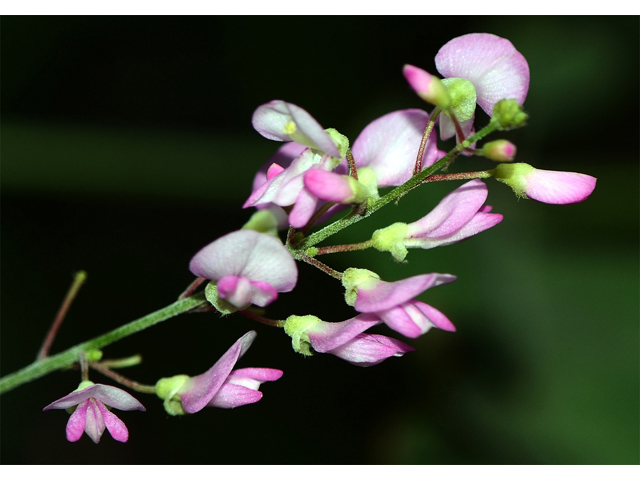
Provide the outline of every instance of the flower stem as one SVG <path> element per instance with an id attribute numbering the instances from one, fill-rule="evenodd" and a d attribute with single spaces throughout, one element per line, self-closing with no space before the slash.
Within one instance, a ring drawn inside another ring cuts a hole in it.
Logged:
<path id="1" fill-rule="evenodd" d="M 51 372 L 71 365 L 77 361 L 81 352 L 101 348 L 177 315 L 189 311 L 207 304 L 204 293 L 199 293 L 188 298 L 177 301 L 163 308 L 86 342 L 79 344 L 56 355 L 37 361 L 18 371 L 0 378 L 0 394 L 4 393 L 32 380 L 43 376 Z"/>
<path id="2" fill-rule="evenodd" d="M 321 247 L 317 249 L 316 257 L 318 255 L 359 250 L 363 250 L 371 247 L 373 243 L 371 239 L 367 241 L 354 244 L 341 245 L 337 245 L 325 247 Z"/>
<path id="3" fill-rule="evenodd" d="M 274 320 L 263 317 L 252 312 L 247 310 L 238 310 L 236 313 L 240 314 L 246 317 L 264 324 L 271 326 L 283 328 L 286 321 L 280 320 Z"/>
<path id="4" fill-rule="evenodd" d="M 129 379 L 119 373 L 115 372 L 99 362 L 90 362 L 89 366 L 95 370 L 123 385 L 141 393 L 148 393 L 155 394 L 156 392 L 155 386 L 151 385 L 144 385 Z"/>
<path id="5" fill-rule="evenodd" d="M 422 170 L 422 162 L 424 155 L 427 143 L 435 124 L 435 122 L 441 111 L 440 107 L 437 107 L 431 115 L 427 124 L 424 131 L 419 148 L 413 173 L 415 175 Z"/>
<path id="6" fill-rule="evenodd" d="M 76 296 L 80 288 L 87 278 L 87 275 L 85 271 L 80 271 L 75 274 L 73 282 L 62 303 L 38 354 L 35 360 L 41 360 L 46 358 L 58 331 L 64 319 L 69 308 Z"/>

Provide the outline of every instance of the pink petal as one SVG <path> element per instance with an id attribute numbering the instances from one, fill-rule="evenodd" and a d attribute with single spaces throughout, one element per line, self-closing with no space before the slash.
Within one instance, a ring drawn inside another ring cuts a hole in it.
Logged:
<path id="1" fill-rule="evenodd" d="M 318 207 L 319 199 L 305 188 L 300 191 L 300 192 L 294 205 L 288 217 L 290 225 L 296 228 L 303 228 L 315 213 Z"/>
<path id="2" fill-rule="evenodd" d="M 366 330 L 380 323 L 380 320 L 374 315 L 368 315 L 359 315 L 351 319 L 340 322 L 319 322 L 312 327 L 305 331 L 314 350 L 320 353 L 324 353 L 336 349 L 349 342 Z"/>
<path id="3" fill-rule="evenodd" d="M 342 346 L 327 352 L 337 356 L 355 365 L 364 367 L 375 365 L 392 356 L 399 357 L 407 352 L 416 350 L 414 348 L 398 340 L 380 335 L 362 333 L 355 337 L 353 340 Z"/>
<path id="4" fill-rule="evenodd" d="M 256 282 L 250 281 L 247 277 L 231 276 L 225 276 L 218 281 L 217 285 L 219 297 L 226 300 L 230 303 L 239 308 L 245 308 L 251 304 L 255 304 L 261 307 L 265 306 L 277 299 L 278 294 L 274 287 L 265 282 Z"/>
<path id="5" fill-rule="evenodd" d="M 85 432 L 96 444 L 99 443 L 101 437 L 105 429 L 105 423 L 101 413 L 97 406 L 97 401 L 93 400 L 89 400 L 86 416 Z"/>
<path id="6" fill-rule="evenodd" d="M 480 33 L 464 35 L 453 39 L 443 46 L 435 57 L 436 67 L 440 74 L 447 78 L 463 78 L 472 82 L 476 89 L 477 103 L 488 115 L 492 115 L 494 106 L 500 99 L 516 99 L 521 105 L 525 101 L 529 85 L 529 68 L 526 60 L 509 41 L 491 34 Z"/>
<path id="7" fill-rule="evenodd" d="M 208 407 L 227 408 L 233 408 L 244 405 L 254 403 L 260 400 L 263 396 L 262 392 L 234 384 L 224 384 L 220 390 L 216 394 L 207 405 Z"/>
<path id="8" fill-rule="evenodd" d="M 309 169 L 304 176 L 304 182 L 305 186 L 310 193 L 318 198 L 326 201 L 339 203 L 353 197 L 353 191 L 347 177 L 332 172 L 316 169 Z"/>
<path id="9" fill-rule="evenodd" d="M 271 285 L 277 292 L 287 292 L 293 289 L 297 281 L 297 268 L 291 255 L 278 238 L 251 230 L 240 230 L 223 236 L 205 247 L 194 256 L 190 263 L 190 269 L 195 275 L 217 281 L 228 275 L 248 277 L 252 282 L 265 282 Z"/>
<path id="10" fill-rule="evenodd" d="M 281 370 L 269 368 L 245 368 L 232 371 L 228 378 L 228 382 L 231 383 L 244 386 L 250 388 L 257 389 L 261 383 L 268 381 L 275 381 L 282 377 L 283 373 Z"/>
<path id="11" fill-rule="evenodd" d="M 254 113 L 252 119 L 252 123 L 255 129 L 266 138 L 273 140 L 289 141 L 293 139 L 288 135 L 284 133 L 285 125 L 291 121 L 295 122 L 298 131 L 311 140 L 312 144 L 306 146 L 316 148 L 337 158 L 341 158 L 339 152 L 331 137 L 327 134 L 319 123 L 307 112 L 296 105 L 279 100 L 274 100 L 259 107 Z"/>
<path id="12" fill-rule="evenodd" d="M 468 223 L 483 205 L 488 195 L 488 190 L 485 184 L 479 179 L 474 179 L 462 185 L 446 196 L 441 201 L 431 212 L 421 219 L 409 224 L 408 237 L 427 237 L 436 238 L 451 235 Z"/>
<path id="13" fill-rule="evenodd" d="M 415 296 L 430 288 L 457 280 L 455 276 L 447 274 L 438 274 L 434 273 L 419 275 L 395 282 L 378 281 L 375 286 L 369 290 L 358 288 L 357 296 L 354 307 L 358 312 L 376 312 L 388 310 L 409 300 Z"/>
<path id="14" fill-rule="evenodd" d="M 411 177 L 424 130 L 430 117 L 425 111 L 415 109 L 409 109 L 390 113 L 375 120 L 365 127 L 353 144 L 352 151 L 355 160 L 358 167 L 370 167 L 375 173 L 379 186 L 395 186 L 403 184 Z M 423 159 L 423 165 L 430 165 L 434 163 L 439 153 L 437 149 L 435 133 L 428 140 Z"/>
<path id="15" fill-rule="evenodd" d="M 579 173 L 542 170 L 536 169 L 525 177 L 527 184 L 526 195 L 530 198 L 544 203 L 553 204 L 569 204 L 583 201 L 594 191 L 597 179 L 591 176 Z"/>
<path id="16" fill-rule="evenodd" d="M 422 302 L 416 300 L 412 300 L 411 303 L 421 311 L 426 317 L 434 326 L 440 329 L 448 331 L 456 331 L 456 329 L 452 322 L 441 312 L 433 307 L 429 305 Z"/>
<path id="17" fill-rule="evenodd" d="M 390 328 L 407 337 L 416 338 L 425 333 L 432 327 L 431 323 L 410 301 L 386 311 L 376 313 L 384 323 Z"/>
<path id="18" fill-rule="evenodd" d="M 127 442 L 129 434 L 125 424 L 116 415 L 111 412 L 100 402 L 96 402 L 103 419 L 106 427 L 114 439 L 120 442 Z"/>
<path id="19" fill-rule="evenodd" d="M 250 331 L 233 344 L 227 352 L 205 373 L 189 379 L 178 392 L 184 409 L 188 413 L 196 413 L 204 408 L 223 385 L 233 368 L 238 359 L 244 354 L 256 337 L 256 331 Z"/>
<path id="20" fill-rule="evenodd" d="M 79 440 L 84 432 L 87 418 L 87 411 L 90 401 L 87 399 L 78 405 L 75 411 L 71 414 L 66 427 L 66 437 L 69 442 L 74 442 Z"/>

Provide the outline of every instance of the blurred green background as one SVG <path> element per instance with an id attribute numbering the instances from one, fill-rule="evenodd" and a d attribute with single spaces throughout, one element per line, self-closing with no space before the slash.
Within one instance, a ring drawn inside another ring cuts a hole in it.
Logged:
<path id="1" fill-rule="evenodd" d="M 459 330 L 454 334 L 437 330 L 410 342 L 417 351 L 368 369 L 358 368 L 329 355 L 304 358 L 293 352 L 284 333 L 234 315 L 221 319 L 214 313 L 184 315 L 106 348 L 107 358 L 142 353 L 144 364 L 122 372 L 143 383 L 153 383 L 161 376 L 202 373 L 245 331 L 256 328 L 259 337 L 239 365 L 279 368 L 286 372 L 279 382 L 264 385 L 261 402 L 234 410 L 209 409 L 189 417 L 169 417 L 156 397 L 139 395 L 148 413 L 124 412 L 120 415 L 131 431 L 128 445 L 117 444 L 106 433 L 98 447 L 85 436 L 75 445 L 64 440 L 65 412 L 41 412 L 42 407 L 77 387 L 78 372 L 56 372 L 1 396 L 1 463 L 332 463 L 488 464 L 549 463 L 639 463 L 638 113 L 639 23 L 635 17 L 2 17 L 2 191 L 1 372 L 3 376 L 31 363 L 76 270 L 85 269 L 89 276 L 53 346 L 54 353 L 171 303 L 192 279 L 187 266 L 192 255 L 208 242 L 242 225 L 252 212 L 241 209 L 255 172 L 278 146 L 254 132 L 249 119 L 256 106 L 276 98 L 302 105 L 326 127 L 335 127 L 353 140 L 368 122 L 394 109 L 426 108 L 402 79 L 402 64 L 411 63 L 436 73 L 433 59 L 441 45 L 457 35 L 486 31 L 508 38 L 529 61 L 532 81 L 526 103 L 531 122 L 526 128 L 503 135 L 518 145 L 518 159 L 540 168 L 583 172 L 598 177 L 596 192 L 584 203 L 559 207 L 517 199 L 508 188 L 490 179 L 489 203 L 506 218 L 499 226 L 461 244 L 425 251 L 410 251 L 407 264 L 396 265 L 386 253 L 360 252 L 326 259 L 334 268 L 367 267 L 390 281 L 425 272 L 446 272 L 459 276 L 456 283 L 426 292 L 420 298 L 447 313 Z M 301 264 L 298 288 L 268 308 L 273 318 L 312 313 L 326 320 L 343 320 L 353 315 L 342 299 L 340 284 Z M 375 229 L 395 221 L 413 221 L 427 213 L 455 184 L 425 186 L 340 236 L 336 241 L 363 241 Z M 452 171 L 487 167 L 482 161 L 460 159 Z M 94 381 L 108 382 L 96 372 Z"/>

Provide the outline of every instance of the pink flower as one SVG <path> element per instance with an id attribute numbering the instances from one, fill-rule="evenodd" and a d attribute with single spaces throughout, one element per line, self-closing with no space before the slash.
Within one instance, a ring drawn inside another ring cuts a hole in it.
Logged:
<path id="1" fill-rule="evenodd" d="M 270 235 L 247 229 L 230 233 L 216 240 L 202 249 L 192 258 L 189 267 L 194 274 L 217 282 L 218 296 L 239 309 L 245 308 L 252 303 L 263 307 L 274 301 L 280 292 L 290 292 L 295 286 L 298 274 L 294 259 L 280 240 Z"/>
<path id="2" fill-rule="evenodd" d="M 552 171 L 537 169 L 527 164 L 521 163 L 514 164 L 501 164 L 493 170 L 494 176 L 497 180 L 509 185 L 519 197 L 530 198 L 547 204 L 569 204 L 584 201 L 594 191 L 597 179 L 589 175 L 573 172 Z"/>
<path id="3" fill-rule="evenodd" d="M 383 251 L 390 251 L 397 261 L 403 261 L 407 253 L 407 248 L 417 248 L 428 249 L 455 243 L 481 232 L 501 222 L 504 217 L 500 214 L 487 213 L 492 209 L 489 205 L 484 205 L 488 193 L 486 185 L 480 179 L 474 179 L 464 184 L 449 194 L 427 215 L 421 219 L 408 225 L 400 222 L 374 232 L 372 239 L 374 248 Z"/>
<path id="4" fill-rule="evenodd" d="M 455 276 L 447 274 L 438 274 L 434 273 L 415 276 L 396 282 L 383 282 L 378 275 L 368 270 L 362 269 L 348 268 L 343 275 L 343 284 L 346 290 L 345 296 L 346 302 L 360 312 L 372 314 L 391 328 L 408 337 L 415 338 L 425 333 L 433 326 L 444 330 L 455 331 L 455 327 L 443 313 L 428 305 L 412 298 L 427 289 L 457 280 Z"/>
<path id="5" fill-rule="evenodd" d="M 84 431 L 97 445 L 106 427 L 114 439 L 121 442 L 127 442 L 129 434 L 125 424 L 106 407 L 109 406 L 123 411 L 133 410 L 145 411 L 144 406 L 130 394 L 116 387 L 86 381 L 81 383 L 77 390 L 46 406 L 43 410 L 58 409 L 66 409 L 77 406 L 69 419 L 66 429 L 66 437 L 71 443 L 79 440 Z"/>
<path id="6" fill-rule="evenodd" d="M 206 372 L 195 377 L 180 375 L 159 380 L 156 385 L 157 395 L 164 400 L 165 409 L 172 415 L 197 412 L 208 406 L 222 408 L 232 408 L 257 402 L 262 398 L 262 393 L 258 390 L 261 383 L 278 380 L 284 374 L 281 370 L 266 368 L 248 368 L 232 370 L 236 363 L 248 349 L 256 337 L 256 331 L 250 331 L 233 344 L 229 350 Z"/>
<path id="7" fill-rule="evenodd" d="M 292 342 L 294 350 L 305 355 L 312 355 L 310 348 L 319 353 L 329 353 L 339 357 L 354 365 L 366 367 L 375 365 L 392 356 L 399 357 L 408 352 L 416 349 L 398 340 L 381 335 L 362 333 L 367 329 L 380 323 L 380 319 L 373 315 L 363 314 L 342 322 L 324 322 L 313 315 L 301 316 L 290 316 L 285 323 L 285 332 L 292 337 Z"/>
<path id="8" fill-rule="evenodd" d="M 491 117 L 493 113 L 493 108 L 497 102 L 503 99 L 514 99 L 520 104 L 524 103 L 528 90 L 530 77 L 528 63 L 522 54 L 506 39 L 488 33 L 475 33 L 454 38 L 441 48 L 435 58 L 436 68 L 444 78 L 443 82 L 448 89 L 451 96 L 451 108 L 460 122 L 466 137 L 472 132 L 475 107 L 475 102 Z M 418 94 L 424 94 L 424 80 L 417 81 L 426 78 L 416 67 L 409 66 L 409 76 L 405 67 L 405 74 L 410 84 Z M 440 130 L 442 140 L 455 136 L 455 128 L 447 114 L 440 116 Z"/>

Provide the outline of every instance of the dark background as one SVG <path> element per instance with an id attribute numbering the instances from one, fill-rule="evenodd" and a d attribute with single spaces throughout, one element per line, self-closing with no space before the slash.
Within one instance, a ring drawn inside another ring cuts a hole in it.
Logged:
<path id="1" fill-rule="evenodd" d="M 142 353 L 145 363 L 122 372 L 143 383 L 154 383 L 160 376 L 203 373 L 242 334 L 255 327 L 259 337 L 239 365 L 283 368 L 283 379 L 263 386 L 264 397 L 259 403 L 233 410 L 208 409 L 190 417 L 168 417 L 157 397 L 137 394 L 148 412 L 118 412 L 130 429 L 130 441 L 122 446 L 105 433 L 98 447 L 85 436 L 74 445 L 65 441 L 66 412 L 41 412 L 43 406 L 77 388 L 78 372 L 56 372 L 1 396 L 1 463 L 410 463 L 414 464 L 577 463 L 639 463 L 638 200 L 638 117 L 639 25 L 636 17 L 2 17 L 2 376 L 31 363 L 76 270 L 85 269 L 89 275 L 53 347 L 55 353 L 171 303 L 193 278 L 187 268 L 191 256 L 208 242 L 243 225 L 251 212 L 240 207 L 248 195 L 254 173 L 278 146 L 254 132 L 249 120 L 257 105 L 280 98 L 305 107 L 324 127 L 334 127 L 354 140 L 365 124 L 394 109 L 427 108 L 408 87 L 400 71 L 406 62 L 436 73 L 433 59 L 439 48 L 453 37 L 472 32 L 490 32 L 510 39 L 529 62 L 532 81 L 525 105 L 531 116 L 528 127 L 502 135 L 518 145 L 518 159 L 540 168 L 583 172 L 598 177 L 597 189 L 586 202 L 562 207 L 517 199 L 508 188 L 489 179 L 489 203 L 506 218 L 499 226 L 463 243 L 427 251 L 411 251 L 406 265 L 395 264 L 387 254 L 366 251 L 327 259 L 334 268 L 367 267 L 389 281 L 432 271 L 456 274 L 458 282 L 424 293 L 420 298 L 447 313 L 459 330 L 454 334 L 436 330 L 410 342 L 418 351 L 364 370 L 325 354 L 306 359 L 293 352 L 284 333 L 235 315 L 221 319 L 214 313 L 184 315 L 105 348 L 106 358 Z M 268 308 L 270 317 L 312 313 L 328 321 L 341 321 L 353 315 L 342 299 L 340 284 L 301 264 L 298 288 Z M 395 221 L 415 221 L 456 185 L 429 185 L 336 238 L 336 242 L 363 241 L 375 229 Z M 457 160 L 453 172 L 488 167 L 482 160 Z M 112 383 L 95 372 L 93 381 Z"/>

